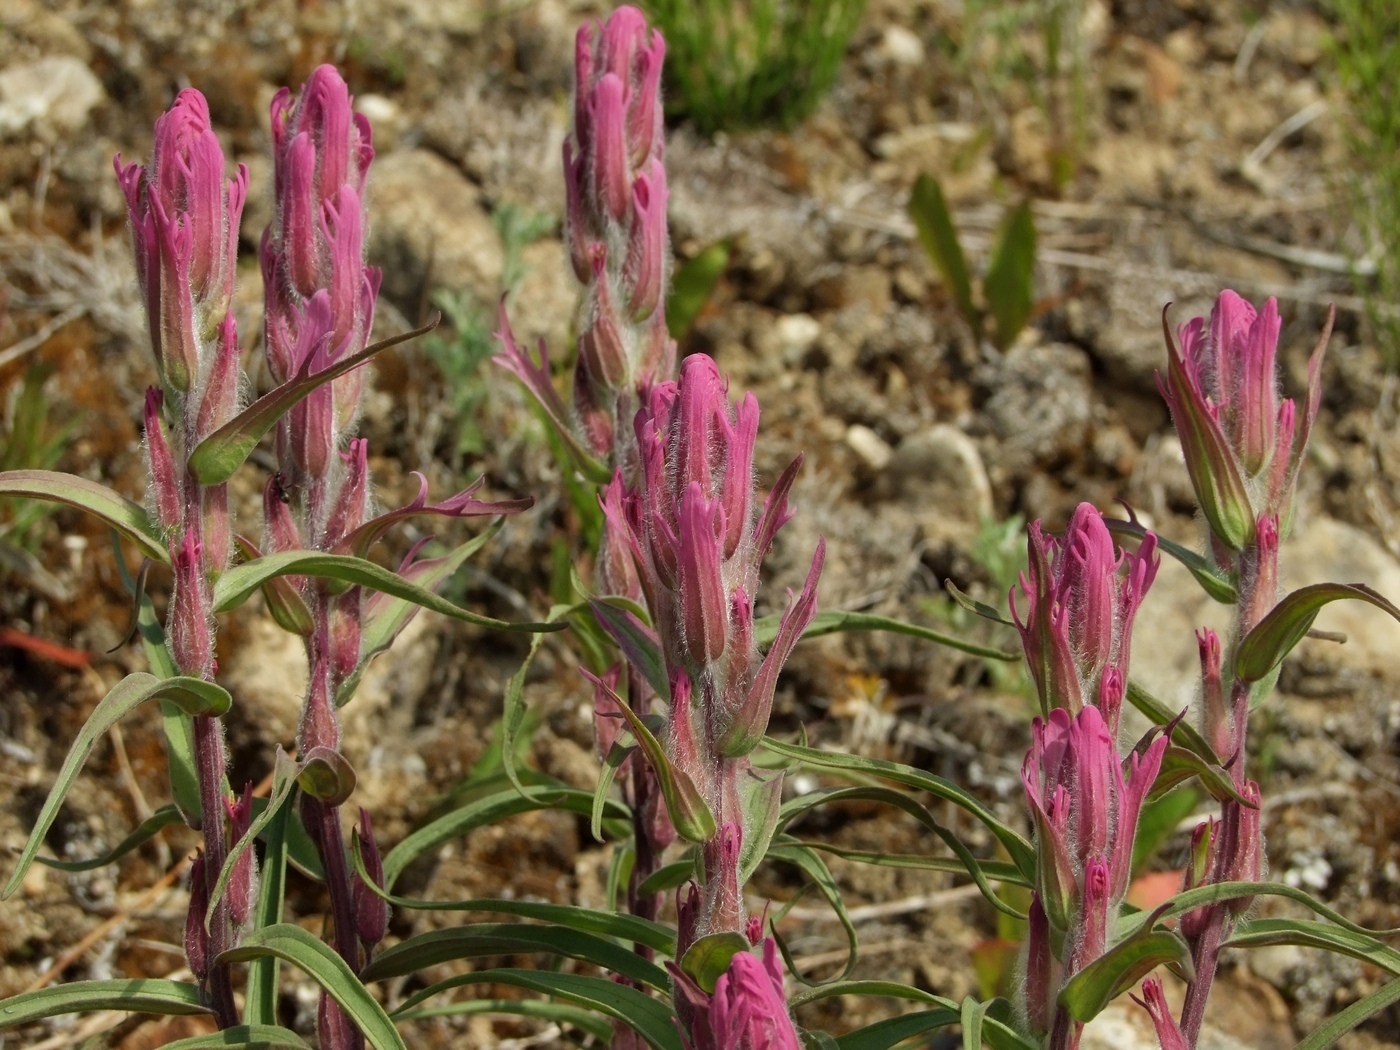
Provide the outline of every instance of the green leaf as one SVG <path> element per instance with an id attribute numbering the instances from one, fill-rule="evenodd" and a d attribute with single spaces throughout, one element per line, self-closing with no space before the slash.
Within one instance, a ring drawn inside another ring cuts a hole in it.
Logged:
<path id="1" fill-rule="evenodd" d="M 1033 302 L 1033 288 L 1036 242 L 1036 230 L 1029 202 L 1023 200 L 1010 214 L 1004 224 L 983 281 L 983 294 L 996 325 L 995 344 L 1001 351 L 1010 347 L 1029 318 Z"/>
<path id="2" fill-rule="evenodd" d="M 361 586 L 405 600 L 424 608 L 479 626 L 514 632 L 548 632 L 562 629 L 563 624 L 527 623 L 509 623 L 474 613 L 455 604 L 389 570 L 361 558 L 310 551 L 289 551 L 270 555 L 229 569 L 217 581 L 214 588 L 214 612 L 226 612 L 241 605 L 249 596 L 275 577 L 291 575 L 309 576 Z"/>
<path id="3" fill-rule="evenodd" d="M 1191 750 L 1172 743 L 1164 752 L 1160 772 L 1149 794 L 1149 798 L 1159 798 L 1178 785 L 1194 778 L 1215 798 L 1222 801 L 1230 799 L 1250 808 L 1256 808 L 1240 791 L 1227 771 L 1221 767 L 1210 763 Z"/>
<path id="4" fill-rule="evenodd" d="M 64 1014 L 109 1010 L 166 1015 L 204 1014 L 208 1012 L 201 1002 L 198 986 L 192 984 L 161 979 L 120 979 L 71 982 L 23 993 L 0 1001 L 0 1029 Z"/>
<path id="5" fill-rule="evenodd" d="M 710 244 L 678 268 L 672 279 L 670 293 L 666 302 L 666 317 L 669 334 L 679 342 L 688 334 L 696 319 L 710 298 L 729 261 L 732 243 L 726 239 Z"/>
<path id="6" fill-rule="evenodd" d="M 698 939 L 689 947 L 680 961 L 680 968 L 707 994 L 713 994 L 719 977 L 727 972 L 735 955 L 749 950 L 750 946 L 746 937 L 736 932 L 726 931 L 707 935 Z"/>
<path id="7" fill-rule="evenodd" d="M 1220 573 L 1209 560 L 1188 548 L 1157 535 L 1157 544 L 1159 548 L 1185 566 L 1210 597 L 1223 604 L 1234 604 L 1239 600 L 1234 586 L 1228 578 Z M 1104 517 L 1103 522 L 1112 534 L 1140 539 L 1145 537 L 1149 530 L 1133 519 L 1128 521 Z"/>
<path id="8" fill-rule="evenodd" d="M 1015 661 L 1021 658 L 1020 652 L 998 649 L 963 640 L 920 625 L 912 624 L 892 618 L 871 614 L 831 610 L 818 613 L 800 636 L 805 639 L 836 633 L 874 631 L 884 631 L 925 639 L 975 656 L 1005 661 Z M 780 614 L 774 614 L 754 621 L 754 639 L 761 647 L 770 644 L 776 636 Z"/>
<path id="9" fill-rule="evenodd" d="M 1341 1037 L 1368 1019 L 1400 1001 L 1400 981 L 1392 981 L 1337 1013 L 1298 1044 L 1294 1050 L 1323 1050 L 1334 1045 Z"/>
<path id="10" fill-rule="evenodd" d="M 566 926 L 517 923 L 480 923 L 435 930 L 412 937 L 380 952 L 360 976 L 366 982 L 385 980 L 457 960 L 493 956 L 543 953 L 582 960 L 660 990 L 669 990 L 670 979 L 666 972 L 631 949 L 603 937 Z"/>
<path id="11" fill-rule="evenodd" d="M 981 864 L 955 834 L 938 822 L 928 810 L 913 798 L 887 787 L 872 786 L 868 787 L 824 788 L 809 792 L 790 801 L 783 807 L 778 824 L 784 828 L 799 815 L 816 806 L 838 801 L 863 801 L 883 803 L 904 811 L 941 838 L 958 857 L 962 870 L 971 875 L 986 899 L 997 909 L 1014 918 L 1025 919 L 1025 913 L 999 898 L 992 890 Z"/>
<path id="12" fill-rule="evenodd" d="M 587 815 L 592 811 L 592 792 L 548 785 L 525 788 L 523 794 L 510 787 L 479 799 L 450 812 L 408 835 L 384 857 L 385 886 L 391 889 L 402 872 L 419 856 L 478 827 L 496 823 L 513 815 L 545 809 L 555 809 Z M 630 809 L 611 800 L 608 805 L 612 818 L 630 821 Z"/>
<path id="13" fill-rule="evenodd" d="M 170 563 L 169 553 L 143 507 L 100 484 L 74 475 L 54 471 L 26 469 L 0 472 L 0 496 L 25 497 L 66 504 L 98 517 L 137 546 L 144 557 L 166 565 Z"/>
<path id="14" fill-rule="evenodd" d="M 1131 913 L 1119 918 L 1117 934 L 1121 938 L 1129 937 L 1143 928 L 1149 918 L 1154 922 L 1174 917 L 1203 906 L 1250 896 L 1277 896 L 1293 900 L 1345 930 L 1364 937 L 1400 935 L 1400 928 L 1385 930 L 1369 930 L 1354 923 L 1315 899 L 1303 890 L 1282 883 L 1237 881 L 1204 885 L 1178 894 L 1151 914 Z"/>
<path id="15" fill-rule="evenodd" d="M 189 827 L 199 830 L 202 820 L 198 776 L 195 765 L 192 718 L 168 700 L 161 700 L 163 734 L 166 742 L 166 758 L 172 798 Z M 151 674 L 164 679 L 176 677 L 176 670 L 165 645 L 165 634 L 156 615 L 153 603 L 142 585 L 132 578 L 116 534 L 112 531 L 112 549 L 115 563 L 124 586 L 132 595 L 140 595 L 137 607 L 137 629 Z"/>
<path id="16" fill-rule="evenodd" d="M 264 599 L 275 622 L 285 631 L 303 637 L 310 637 L 314 630 L 314 621 L 309 607 L 292 581 L 284 577 L 278 577 L 268 581 L 262 588 Z M 262 553 L 252 541 L 237 534 L 234 540 L 240 554 L 245 561 L 251 561 L 263 557 Z"/>
<path id="17" fill-rule="evenodd" d="M 740 777 L 738 787 L 742 832 L 738 885 L 745 885 L 765 856 L 777 828 L 780 815 L 784 773 L 780 770 L 765 774 L 756 769 L 750 769 Z"/>
<path id="18" fill-rule="evenodd" d="M 1371 964 L 1400 978 L 1400 952 L 1370 936 L 1339 928 L 1335 925 L 1309 920 L 1281 919 L 1260 919 L 1242 923 L 1226 942 L 1226 946 L 1246 948 L 1283 945 L 1318 948 L 1338 954 L 1343 954 Z"/>
<path id="19" fill-rule="evenodd" d="M 167 699 L 189 715 L 217 716 L 227 712 L 231 702 L 229 694 L 216 684 L 191 677 L 175 677 L 162 680 L 144 672 L 135 672 L 119 682 L 94 709 L 70 749 L 26 843 L 14 872 L 0 895 L 0 899 L 8 899 L 17 889 L 54 821 L 66 796 L 97 740 L 114 724 L 141 704 L 152 699 Z"/>
<path id="20" fill-rule="evenodd" d="M 938 181 L 927 174 L 919 174 L 912 190 L 909 211 L 924 249 L 942 277 L 960 312 L 979 337 L 982 331 L 982 317 L 974 302 L 966 260 L 952 223 L 951 216 Z"/>
<path id="21" fill-rule="evenodd" d="M 426 999 L 455 988 L 479 984 L 502 984 L 537 991 L 592 1010 L 625 1023 L 645 1039 L 654 1050 L 683 1050 L 670 1005 L 603 977 L 506 968 L 500 968 L 455 976 L 415 993 L 394 1013 L 402 1017 Z"/>
<path id="22" fill-rule="evenodd" d="M 1132 705 L 1155 725 L 1165 726 L 1177 719 L 1178 712 L 1174 712 L 1161 701 L 1130 679 L 1127 690 L 1127 698 Z M 1219 766 L 1222 762 L 1194 725 L 1183 719 L 1176 722 L 1172 732 L 1172 742 L 1183 746 L 1200 757 L 1211 766 Z"/>
<path id="23" fill-rule="evenodd" d="M 967 868 L 963 861 L 953 858 L 942 858 L 910 854 L 896 854 L 848 849 L 816 841 L 802 841 L 803 846 L 851 861 L 902 870 L 920 870 L 937 871 L 955 874 L 967 874 Z M 981 860 L 977 862 L 986 877 L 991 880 L 1029 888 L 1035 884 L 1010 863 Z"/>
<path id="24" fill-rule="evenodd" d="M 294 1032 L 276 1025 L 258 1023 L 238 1026 L 212 1033 L 195 1036 L 165 1044 L 162 1050 L 301 1050 L 310 1046 Z"/>
<path id="25" fill-rule="evenodd" d="M 841 981 L 847 978 L 856 964 L 858 952 L 858 940 L 856 932 L 835 880 L 827 866 L 816 853 L 792 840 L 784 837 L 768 848 L 767 859 L 795 866 L 807 876 L 833 909 L 847 937 L 848 958 L 844 969 L 832 980 Z M 809 985 L 825 983 L 807 980 L 799 974 L 784 941 L 775 937 L 788 967 L 802 984 Z"/>
<path id="26" fill-rule="evenodd" d="M 628 758 L 638 751 L 634 737 L 628 730 L 623 730 L 614 741 L 603 761 L 602 770 L 593 794 L 593 802 L 590 819 L 590 827 L 593 838 L 600 843 L 605 840 L 602 833 L 603 813 L 612 786 L 622 766 Z"/>
<path id="27" fill-rule="evenodd" d="M 635 916 L 576 906 L 533 901 L 502 899 L 475 899 L 452 901 L 435 901 L 401 897 L 386 893 L 367 881 L 367 886 L 394 907 L 420 910 L 512 915 L 539 920 L 559 926 L 645 946 L 668 956 L 675 954 L 675 934 L 671 929 L 654 921 Z M 351 854 L 353 866 L 362 879 L 367 879 L 362 860 L 357 854 Z"/>
<path id="28" fill-rule="evenodd" d="M 35 857 L 40 864 L 63 871 L 74 872 L 93 870 L 113 863 L 151 839 L 166 827 L 175 824 L 183 824 L 183 819 L 176 805 L 167 804 L 156 811 L 129 834 L 114 848 L 101 856 L 86 861 L 64 861 L 43 857 Z"/>
<path id="29" fill-rule="evenodd" d="M 715 835 L 717 826 L 712 812 L 689 776 L 671 762 L 664 749 L 643 719 L 604 682 L 595 676 L 589 676 L 598 687 L 605 690 L 621 712 L 656 775 L 673 824 L 679 836 L 689 842 L 706 842 Z"/>
<path id="30" fill-rule="evenodd" d="M 528 710 L 524 700 L 524 688 L 528 672 L 545 637 L 543 633 L 536 633 L 531 638 L 527 653 L 521 665 L 508 681 L 504 696 L 499 738 L 501 768 L 517 791 L 523 791 L 523 784 L 517 770 L 517 751 L 522 732 L 525 726 Z M 546 615 L 546 622 L 553 623 L 559 621 L 567 610 L 567 606 L 553 605 Z M 600 806 L 593 833 L 598 836 L 597 824 L 602 819 Z"/>
<path id="31" fill-rule="evenodd" d="M 258 875 L 258 898 L 252 921 L 256 930 L 278 925 L 282 919 L 286 887 L 287 833 L 291 815 L 290 807 L 279 807 L 272 818 L 264 823 L 263 836 L 265 848 Z M 280 962 L 274 955 L 255 960 L 249 964 L 244 1015 L 254 1025 L 268 1025 L 275 1024 Z M 358 859 L 358 850 L 350 854 Z M 261 814 L 254 818 L 255 826 Z"/>
<path id="32" fill-rule="evenodd" d="M 1059 992 L 1058 1002 L 1076 1021 L 1087 1023 L 1100 1013 L 1112 1000 L 1139 981 L 1159 965 L 1174 965 L 1189 975 L 1193 970 L 1190 949 L 1182 938 L 1172 931 L 1144 929 L 1114 946 L 1072 977 Z"/>
<path id="33" fill-rule="evenodd" d="M 945 589 L 955 602 L 966 610 L 980 617 L 1008 627 L 1016 627 L 1014 621 L 1008 618 L 997 609 L 986 603 L 976 600 L 956 586 L 951 579 L 945 579 L 944 584 Z"/>
<path id="34" fill-rule="evenodd" d="M 475 999 L 394 1014 L 396 1021 L 403 1022 L 441 1017 L 481 1014 L 501 1014 L 545 1019 L 560 1024 L 571 1025 L 591 1035 L 604 1046 L 612 1039 L 613 1026 L 608 1020 L 586 1009 L 570 1005 L 530 999 Z"/>
<path id="35" fill-rule="evenodd" d="M 217 961 L 221 963 L 244 962 L 271 955 L 297 966 L 320 985 L 338 1003 L 375 1050 L 407 1050 L 387 1014 L 368 992 L 344 960 L 313 934 L 294 925 L 285 923 L 253 930 L 245 934 L 239 946 L 221 954 Z"/>
<path id="36" fill-rule="evenodd" d="M 883 1050 L 910 1036 L 950 1024 L 961 1023 L 961 1008 L 952 1000 L 895 982 L 870 980 L 833 983 L 798 993 L 790 1002 L 794 1008 L 822 999 L 848 995 L 887 997 L 935 1006 L 935 1010 L 888 1019 L 839 1037 L 836 1043 L 844 1050 Z M 985 1004 L 982 1022 L 984 1041 L 996 1050 L 1039 1050 L 1039 1044 L 1023 1035 L 1011 1026 L 1005 1000 L 995 999 Z M 906 1031 L 894 1022 L 904 1021 L 913 1027 Z M 942 1013 L 949 1015 L 946 1021 L 937 1020 Z M 925 1018 L 917 1025 L 912 1018 Z"/>
<path id="37" fill-rule="evenodd" d="M 1235 659 L 1235 675 L 1246 683 L 1264 679 L 1306 635 L 1322 608 L 1328 603 L 1343 599 L 1355 599 L 1368 602 L 1400 621 L 1400 609 L 1375 590 L 1364 584 L 1323 583 L 1300 588 L 1284 597 L 1241 641 Z"/>
<path id="38" fill-rule="evenodd" d="M 378 654 L 388 649 L 420 607 L 412 600 L 375 592 L 362 603 L 362 614 L 360 658 L 355 669 L 342 683 L 337 691 L 336 706 L 343 707 L 354 694 L 367 667 Z M 420 588 L 433 591 L 456 573 L 464 563 L 498 533 L 504 524 L 504 517 L 494 521 L 475 537 L 443 557 L 416 561 L 400 569 L 398 575 Z"/>
<path id="39" fill-rule="evenodd" d="M 421 328 L 380 341 L 313 374 L 310 370 L 315 356 L 309 354 L 299 371 L 285 383 L 271 390 L 200 442 L 188 459 L 188 469 L 202 485 L 213 485 L 227 481 L 246 460 L 263 436 L 298 403 L 324 384 L 352 370 L 384 350 L 427 333 L 437 326 L 442 317 L 438 314 L 431 322 Z"/>
<path id="40" fill-rule="evenodd" d="M 987 827 L 1007 851 L 1012 861 L 1027 878 L 1034 879 L 1036 870 L 1034 849 L 1024 837 L 1000 821 L 978 800 L 963 789 L 945 779 L 900 763 L 822 750 L 782 742 L 765 737 L 765 746 L 778 754 L 799 760 L 802 764 L 846 773 L 885 778 L 929 793 L 957 805 L 975 817 Z"/>
<path id="41" fill-rule="evenodd" d="M 1188 786 L 1170 791 L 1147 803 L 1141 811 L 1134 841 L 1131 869 L 1132 876 L 1136 877 L 1151 859 L 1157 850 L 1175 830 L 1180 823 L 1193 812 L 1200 798 L 1199 793 Z"/>
<path id="42" fill-rule="evenodd" d="M 969 994 L 961 1005 L 960 1014 L 964 1050 L 981 1050 L 983 1043 L 982 1029 L 986 1006 Z"/>
<path id="43" fill-rule="evenodd" d="M 694 876 L 694 858 L 687 858 L 663 866 L 652 873 L 641 885 L 638 890 L 640 896 L 668 891 L 677 888 Z"/>

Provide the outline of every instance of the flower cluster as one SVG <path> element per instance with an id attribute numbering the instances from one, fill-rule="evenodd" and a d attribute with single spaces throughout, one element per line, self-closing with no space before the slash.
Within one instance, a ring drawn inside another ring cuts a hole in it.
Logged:
<path id="1" fill-rule="evenodd" d="M 573 128 L 564 145 L 567 242 L 574 272 L 586 291 L 573 387 L 572 426 L 565 422 L 570 414 L 549 380 L 547 356 L 537 367 L 515 343 L 503 308 L 500 335 L 504 348 L 497 360 L 521 379 L 586 462 L 622 467 L 631 480 L 631 420 L 648 387 L 674 373 L 675 346 L 666 329 L 664 300 L 671 265 L 666 218 L 669 193 L 662 158 L 664 144 L 659 87 L 666 45 L 635 7 L 622 6 L 601 25 L 585 24 L 577 34 Z"/>
<path id="2" fill-rule="evenodd" d="M 1057 1006 L 1056 998 L 1065 981 L 1103 955 L 1129 883 L 1133 848 L 1143 802 L 1157 777 L 1167 745 L 1166 736 L 1151 737 L 1124 759 L 1117 749 L 1118 720 L 1127 685 L 1129 646 L 1134 615 L 1157 571 L 1155 536 L 1148 534 L 1136 553 L 1117 552 L 1099 511 L 1081 503 L 1062 538 L 1046 536 L 1037 521 L 1029 530 L 1029 568 L 1018 584 L 1028 611 L 1016 619 L 1045 713 L 1033 722 L 1033 744 L 1023 763 L 1022 778 L 1036 827 L 1038 873 L 1032 906 L 1024 1009 L 1030 1025 L 1050 1034 L 1052 1046 L 1066 1048 L 1077 1044 L 1078 1028 Z"/>

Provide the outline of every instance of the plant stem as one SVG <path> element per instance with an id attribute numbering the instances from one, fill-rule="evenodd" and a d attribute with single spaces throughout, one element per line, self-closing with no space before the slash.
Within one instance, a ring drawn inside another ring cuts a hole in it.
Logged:
<path id="1" fill-rule="evenodd" d="M 204 875 L 209 898 L 213 900 L 216 885 L 228 854 L 224 831 L 224 787 L 226 767 L 221 719 L 209 716 L 196 716 L 194 720 L 195 751 L 201 802 L 201 817 L 205 852 Z M 221 1029 L 233 1027 L 240 1023 L 233 995 L 230 972 L 227 965 L 211 961 L 207 982 L 209 1004 Z M 215 903 L 210 933 L 210 959 L 215 960 L 220 953 L 233 947 L 228 904 L 225 896 Z"/>

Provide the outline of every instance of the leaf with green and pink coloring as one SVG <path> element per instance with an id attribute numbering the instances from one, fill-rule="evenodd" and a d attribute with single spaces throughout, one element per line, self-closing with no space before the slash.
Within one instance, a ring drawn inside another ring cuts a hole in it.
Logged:
<path id="1" fill-rule="evenodd" d="M 1306 635 L 1322 608 L 1331 602 L 1344 599 L 1356 599 L 1374 605 L 1400 622 L 1400 608 L 1366 584 L 1321 583 L 1300 588 L 1285 596 L 1241 641 L 1235 657 L 1235 675 L 1244 682 L 1257 682 L 1268 676 Z"/>
<path id="2" fill-rule="evenodd" d="M 137 545 L 144 557 L 165 564 L 171 563 L 169 553 L 144 508 L 102 485 L 78 476 L 47 470 L 26 469 L 0 472 L 0 495 L 31 498 L 63 503 L 96 516 Z"/>

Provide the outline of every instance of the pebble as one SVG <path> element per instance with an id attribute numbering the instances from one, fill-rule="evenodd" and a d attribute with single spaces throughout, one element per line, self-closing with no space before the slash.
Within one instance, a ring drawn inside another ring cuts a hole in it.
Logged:
<path id="1" fill-rule="evenodd" d="M 822 331 L 821 324 L 808 313 L 782 315 L 775 323 L 775 336 L 785 364 L 796 367 L 815 343 Z"/>
<path id="2" fill-rule="evenodd" d="M 889 465 L 894 456 L 894 450 L 872 429 L 861 424 L 853 424 L 847 428 L 845 436 L 846 444 L 871 468 L 876 471 L 882 471 Z"/>
<path id="3" fill-rule="evenodd" d="M 0 70 L 0 135 L 13 135 L 32 126 L 50 135 L 73 134 L 86 126 L 91 110 L 105 99 L 105 92 L 100 81 L 80 59 L 58 55 Z"/>

